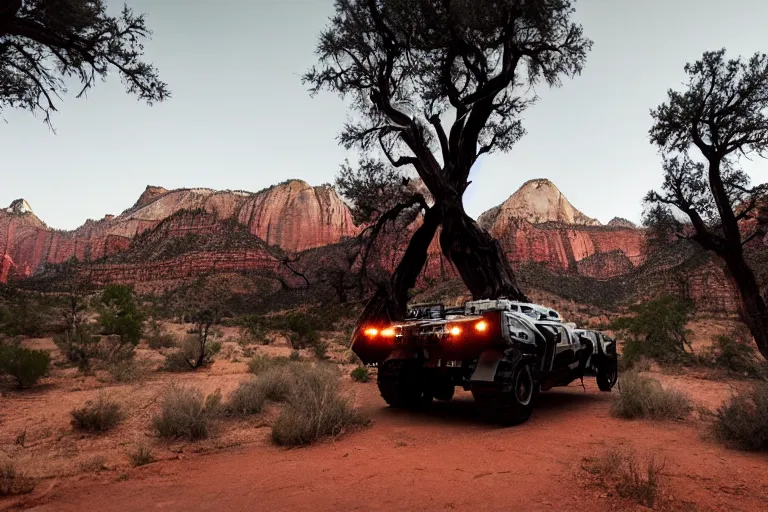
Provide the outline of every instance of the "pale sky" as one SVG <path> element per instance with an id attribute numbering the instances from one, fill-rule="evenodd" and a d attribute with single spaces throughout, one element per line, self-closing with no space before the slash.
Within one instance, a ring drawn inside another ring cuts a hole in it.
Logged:
<path id="1" fill-rule="evenodd" d="M 310 99 L 299 77 L 314 61 L 315 38 L 332 12 L 333 0 L 127 0 L 136 12 L 145 12 L 155 36 L 147 44 L 147 58 L 157 65 L 174 96 L 168 102 L 150 107 L 125 94 L 117 76 L 98 86 L 83 100 L 66 95 L 53 119 L 57 134 L 25 111 L 5 111 L 0 127 L 0 208 L 23 196 L 39 217 L 54 228 L 73 229 L 88 219 L 118 213 L 132 205 L 148 184 L 169 187 L 259 190 L 292 177 L 317 185 L 332 181 L 346 154 L 335 139 L 347 115 L 342 101 L 329 93 Z M 487 156 L 474 167 L 465 199 L 466 210 L 473 217 L 500 203 L 530 178 L 550 178 L 577 208 L 605 223 L 616 215 L 639 222 L 644 194 L 661 183 L 660 158 L 646 136 L 651 124 L 649 110 L 665 100 L 667 88 L 682 86 L 684 63 L 698 59 L 704 51 L 727 47 L 730 56 L 768 52 L 768 0 L 579 0 L 576 17 L 594 43 L 582 75 L 555 90 L 541 90 L 539 103 L 523 115 L 528 134 L 509 153 Z M 747 167 L 756 182 L 768 182 L 768 162 L 757 160 Z M 114 9 L 122 3 L 109 1 Z"/>

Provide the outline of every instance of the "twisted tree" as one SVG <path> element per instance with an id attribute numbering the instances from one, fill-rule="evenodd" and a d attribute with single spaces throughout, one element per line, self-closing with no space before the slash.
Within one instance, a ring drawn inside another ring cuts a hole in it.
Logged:
<path id="1" fill-rule="evenodd" d="M 667 102 L 650 112 L 655 122 L 650 131 L 651 142 L 659 147 L 664 156 L 664 181 L 661 192 L 650 191 L 644 200 L 659 212 L 669 212 L 672 207 L 688 216 L 691 228 L 686 231 L 683 224 L 677 224 L 677 236 L 692 240 L 722 258 L 740 294 L 744 320 L 750 330 L 761 353 L 768 359 L 768 312 L 754 273 L 745 260 L 744 245 L 765 234 L 765 216 L 760 214 L 766 204 L 768 188 L 766 184 L 750 187 L 748 175 L 739 167 L 740 158 L 753 156 L 768 157 L 768 56 L 759 53 L 746 60 L 740 58 L 727 60 L 724 50 L 704 53 L 702 59 L 684 67 L 690 79 L 684 92 L 669 90 Z M 695 147 L 700 160 L 694 160 L 690 153 Z"/>
<path id="2" fill-rule="evenodd" d="M 98 78 L 104 79 L 112 71 L 118 71 L 128 92 L 151 104 L 169 97 L 170 93 L 166 84 L 160 80 L 156 68 L 142 60 L 143 52 L 143 41 L 152 34 L 145 24 L 144 15 L 135 15 L 126 4 L 118 17 L 108 16 L 104 0 L 0 0 L 0 114 L 4 108 L 20 108 L 42 114 L 46 123 L 51 127 L 51 114 L 57 110 L 55 104 L 67 90 L 67 83 L 71 78 L 80 82 L 80 88 L 77 97 L 81 97 L 93 86 Z"/>
<path id="3" fill-rule="evenodd" d="M 525 133 L 519 115 L 537 99 L 533 87 L 542 82 L 552 87 L 560 84 L 561 76 L 573 76 L 581 71 L 592 42 L 583 36 L 582 28 L 571 21 L 573 0 L 335 0 L 335 14 L 321 34 L 317 48 L 319 63 L 302 77 L 313 93 L 328 89 L 347 100 L 353 115 L 338 138 L 347 149 L 355 149 L 369 155 L 376 152 L 393 168 L 414 170 L 431 195 L 431 205 L 417 194 L 394 205 L 378 218 L 388 219 L 415 206 L 423 211 L 423 221 L 412 237 L 387 289 L 380 289 L 363 315 L 399 316 L 404 312 L 408 289 L 413 287 L 427 257 L 427 250 L 439 227 L 441 250 L 454 265 L 474 297 L 526 299 L 498 242 L 464 212 L 463 199 L 472 167 L 481 155 L 508 150 Z M 382 172 L 369 166 L 367 173 Z"/>

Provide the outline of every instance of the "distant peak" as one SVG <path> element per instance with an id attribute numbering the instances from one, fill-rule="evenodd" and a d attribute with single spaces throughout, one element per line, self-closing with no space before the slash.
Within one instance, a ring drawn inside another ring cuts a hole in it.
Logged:
<path id="1" fill-rule="evenodd" d="M 150 204 L 160 197 L 168 192 L 168 190 L 160 186 L 156 186 L 148 185 L 137 201 L 133 208 L 140 208 L 149 204 Z"/>
<path id="2" fill-rule="evenodd" d="M 620 217 L 614 217 L 610 222 L 609 220 L 608 225 L 614 227 L 618 227 L 637 228 L 637 226 L 632 222 L 624 218 Z"/>
<path id="3" fill-rule="evenodd" d="M 505 222 L 510 218 L 523 219 L 535 224 L 553 222 L 576 225 L 600 225 L 599 221 L 588 217 L 574 207 L 551 180 L 544 178 L 538 178 L 526 182 L 511 196 L 502 204 L 481 215 L 479 219 L 480 223 L 487 226 L 499 220 Z"/>
<path id="4" fill-rule="evenodd" d="M 6 212 L 17 215 L 28 214 L 32 214 L 34 213 L 31 207 L 25 199 L 21 198 L 13 201 L 7 209 L 6 207 Z"/>

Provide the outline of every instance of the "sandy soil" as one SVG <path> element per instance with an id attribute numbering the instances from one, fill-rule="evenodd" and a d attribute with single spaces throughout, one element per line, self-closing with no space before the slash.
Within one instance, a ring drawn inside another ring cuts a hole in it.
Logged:
<path id="1" fill-rule="evenodd" d="M 611 394 L 599 393 L 593 379 L 585 380 L 586 391 L 578 384 L 544 393 L 530 422 L 514 428 L 500 428 L 479 420 L 470 394 L 461 392 L 451 403 L 436 403 L 428 412 L 412 413 L 388 409 L 379 396 L 375 383 L 358 384 L 345 377 L 344 388 L 355 395 L 355 403 L 373 419 L 371 427 L 312 447 L 288 450 L 272 446 L 268 441 L 269 425 L 277 411 L 273 408 L 249 420 L 221 420 L 212 439 L 196 443 L 164 443 L 152 437 L 150 419 L 162 388 L 172 382 L 196 385 L 208 393 L 220 388 L 224 396 L 246 377 L 244 360 L 234 347 L 228 361 L 221 356 L 211 368 L 190 375 L 153 372 L 149 379 L 137 384 L 116 385 L 101 377 L 82 377 L 70 369 L 59 369 L 38 388 L 20 394 L 4 385 L 0 411 L 0 448 L 39 481 L 33 494 L 0 500 L 0 510 L 73 511 L 171 510 L 175 511 L 238 510 L 475 510 L 479 511 L 512 510 L 644 510 L 639 506 L 615 496 L 611 489 L 598 487 L 581 467 L 583 458 L 617 446 L 665 461 L 663 473 L 664 508 L 672 510 L 768 511 L 768 456 L 728 450 L 709 438 L 706 423 L 695 416 L 687 422 L 624 421 L 609 416 Z M 114 431 L 99 437 L 72 432 L 68 412 L 103 390 L 124 403 L 130 417 Z M 655 375 L 666 384 L 688 392 L 699 405 L 713 409 L 745 383 L 708 381 L 686 375 Z M 125 453 L 140 441 L 150 443 L 158 462 L 132 469 Z M 287 346 L 253 347 L 255 351 L 288 354 Z M 34 340 L 33 345 L 49 348 L 47 340 Z M 139 355 L 150 360 L 157 355 L 147 351 Z M 23 447 L 16 440 L 26 430 Z M 107 468 L 95 471 L 93 465 Z"/>

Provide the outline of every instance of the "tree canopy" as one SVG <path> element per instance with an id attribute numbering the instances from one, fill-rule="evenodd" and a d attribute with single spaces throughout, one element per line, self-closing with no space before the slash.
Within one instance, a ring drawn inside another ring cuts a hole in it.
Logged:
<path id="1" fill-rule="evenodd" d="M 57 110 L 56 105 L 73 80 L 79 82 L 77 97 L 83 96 L 100 78 L 104 80 L 110 72 L 118 71 L 127 91 L 150 104 L 170 97 L 168 85 L 160 80 L 157 69 L 152 65 L 143 61 L 143 42 L 152 34 L 145 24 L 145 15 L 136 15 L 126 4 L 118 16 L 109 16 L 104 0 L 0 0 L 0 113 L 7 108 L 22 108 L 34 113 L 41 113 L 46 123 L 51 124 L 51 114 Z"/>
<path id="2" fill-rule="evenodd" d="M 693 240 L 722 258 L 740 294 L 743 316 L 762 354 L 768 358 L 768 311 L 753 271 L 746 262 L 743 246 L 765 233 L 768 184 L 750 186 L 749 177 L 740 166 L 741 158 L 768 157 L 768 55 L 757 53 L 748 59 L 727 59 L 723 50 L 704 53 L 701 59 L 685 66 L 688 82 L 684 92 L 669 90 L 667 101 L 650 113 L 655 121 L 650 131 L 650 141 L 658 146 L 664 157 L 664 180 L 661 192 L 650 191 L 645 199 L 651 210 L 650 220 L 664 223 L 676 229 L 677 236 Z M 691 229 L 685 232 L 685 225 L 667 222 L 673 217 L 673 208 L 682 211 L 690 220 Z"/>
<path id="3" fill-rule="evenodd" d="M 381 157 L 388 166 L 374 166 L 366 159 L 360 173 L 375 176 L 371 182 L 394 181 L 391 168 L 414 170 L 431 195 L 431 206 L 414 195 L 390 207 L 391 217 L 418 205 L 424 212 L 424 223 L 414 235 L 393 280 L 403 286 L 410 286 L 426 260 L 426 250 L 439 227 L 442 252 L 451 260 L 474 296 L 524 298 L 498 242 L 465 214 L 462 199 L 472 166 L 481 155 L 510 149 L 525 133 L 519 115 L 536 101 L 535 85 L 559 85 L 562 77 L 580 73 L 591 45 L 580 26 L 572 22 L 573 2 L 569 0 L 336 0 L 334 15 L 321 35 L 317 46 L 318 64 L 303 76 L 312 93 L 327 90 L 337 93 L 350 104 L 351 114 L 339 137 L 341 144 L 371 158 Z"/>

